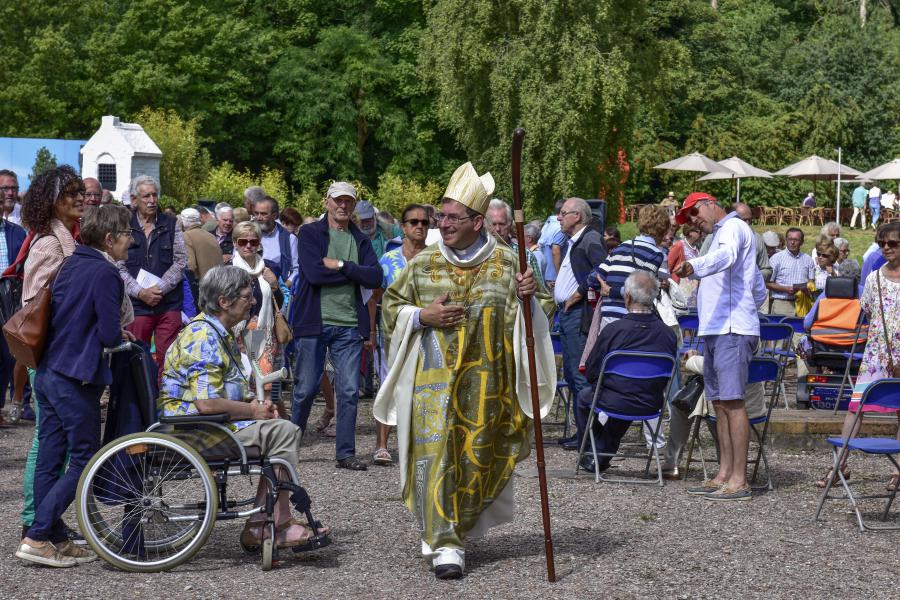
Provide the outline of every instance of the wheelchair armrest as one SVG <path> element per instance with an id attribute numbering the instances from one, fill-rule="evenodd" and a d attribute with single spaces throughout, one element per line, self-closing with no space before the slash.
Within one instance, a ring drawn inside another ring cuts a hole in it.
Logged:
<path id="1" fill-rule="evenodd" d="M 217 413 L 215 414 L 198 414 L 171 416 L 160 416 L 159 422 L 166 424 L 186 424 L 207 422 L 218 423 L 225 423 L 231 420 L 229 413 Z"/>

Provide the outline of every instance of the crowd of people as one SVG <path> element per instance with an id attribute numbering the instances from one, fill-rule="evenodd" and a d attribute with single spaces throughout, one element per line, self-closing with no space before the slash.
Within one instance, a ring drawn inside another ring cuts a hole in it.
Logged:
<path id="1" fill-rule="evenodd" d="M 702 375 L 705 400 L 715 406 L 718 474 L 688 491 L 711 501 L 742 501 L 753 497 L 746 476 L 750 418 L 765 411 L 761 385 L 747 385 L 747 370 L 760 342 L 760 314 L 804 316 L 813 311 L 829 277 L 854 278 L 872 327 L 850 411 L 870 381 L 888 376 L 887 362 L 900 363 L 900 304 L 900 223 L 881 224 L 861 266 L 851 258 L 839 223 L 826 223 L 808 255 L 802 229 L 753 231 L 751 208 L 738 202 L 729 207 L 700 191 L 639 210 L 636 236 L 623 240 L 619 228 L 604 226 L 585 199 L 559 199 L 551 216 L 524 225 L 524 240 L 516 237 L 511 205 L 493 196 L 494 180 L 467 163 L 457 168 L 437 206 L 409 204 L 395 217 L 374 207 L 347 181 L 330 184 L 319 215 L 302 216 L 255 186 L 244 191 L 244 205 L 198 204 L 176 213 L 160 209 L 160 183 L 145 174 L 131 181 L 128 207 L 108 198 L 95 179 L 82 179 L 67 165 L 38 175 L 20 199 L 16 174 L 0 170 L 4 217 L 0 223 L 0 271 L 22 281 L 20 303 L 26 307 L 45 288 L 53 293 L 46 353 L 35 370 L 19 366 L 0 337 L 0 385 L 13 391 L 9 418 L 35 420 L 35 436 L 24 465 L 21 559 L 52 566 L 73 566 L 96 558 L 62 520 L 82 470 L 99 447 L 101 398 L 112 377 L 102 349 L 130 339 L 153 348 L 161 412 L 171 415 L 229 413 L 232 429 L 244 444 L 296 464 L 316 398 L 325 404 L 313 430 L 328 436 L 333 419 L 336 467 L 355 472 L 398 463 L 401 492 L 421 531 L 421 550 L 441 579 L 463 575 L 466 540 L 513 518 L 512 471 L 530 453 L 531 384 L 523 314 L 532 312 L 539 403 L 545 415 L 555 397 L 559 370 L 551 338 L 559 337 L 562 376 L 574 404 L 577 433 L 560 444 L 577 451 L 591 429 L 598 449 L 578 456 L 580 468 L 605 472 L 631 422 L 608 414 L 596 419 L 589 413 L 605 356 L 617 349 L 659 353 L 680 361 L 671 387 L 667 377 L 626 384 L 615 376 L 603 377 L 597 407 L 614 415 L 658 413 L 682 380 L 681 371 Z M 680 454 L 687 440 L 689 417 L 672 407 L 668 432 L 655 419 L 645 429 L 648 447 L 665 448 L 664 478 L 679 479 Z M 293 518 L 284 493 L 274 511 L 279 547 L 303 545 L 314 532 Z M 357 414 L 360 395 L 374 394 L 373 412 L 378 424 L 370 458 L 357 451 Z M 263 398 L 256 397 L 244 356 L 267 374 L 290 365 L 294 386 L 269 384 Z M 696 312 L 703 350 L 682 356 L 678 315 Z M 247 522 L 240 537 L 245 546 L 258 546 L 263 532 L 259 513 Z M 523 245 L 527 268 L 520 273 L 518 251 Z M 392 431 L 397 438 L 397 457 L 388 448 Z"/>

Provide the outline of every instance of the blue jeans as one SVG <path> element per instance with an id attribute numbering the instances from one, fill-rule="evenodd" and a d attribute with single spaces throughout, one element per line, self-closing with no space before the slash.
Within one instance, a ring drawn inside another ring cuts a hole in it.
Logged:
<path id="1" fill-rule="evenodd" d="M 36 399 L 39 405 L 39 449 L 33 484 L 35 513 L 28 535 L 32 540 L 57 543 L 67 539 L 62 515 L 74 499 L 78 482 L 83 470 L 92 456 L 100 449 L 100 410 L 99 401 L 104 386 L 82 383 L 43 366 L 37 370 L 35 381 Z M 65 461 L 67 450 L 70 451 L 69 465 L 64 474 L 60 473 Z"/>
<path id="2" fill-rule="evenodd" d="M 326 351 L 330 350 L 332 362 L 335 366 L 335 378 L 334 385 L 336 409 L 336 459 L 341 460 L 355 455 L 355 434 L 359 386 L 359 369 L 363 342 L 356 327 L 343 327 L 324 325 L 320 336 L 303 336 L 295 338 L 296 363 L 291 421 L 305 432 L 313 401 L 320 387 L 320 381 L 323 373 Z"/>
<path id="3" fill-rule="evenodd" d="M 880 217 L 880 210 L 881 206 L 879 201 L 879 204 L 875 205 L 870 205 L 870 210 L 872 214 L 872 225 L 874 229 L 876 227 Z"/>
<path id="4" fill-rule="evenodd" d="M 581 330 L 583 303 L 582 301 L 571 308 L 567 313 L 560 308 L 557 309 L 560 329 L 560 339 L 562 346 L 564 377 L 574 400 L 582 390 L 590 387 L 589 381 L 578 370 L 579 363 L 586 344 L 586 336 Z"/>

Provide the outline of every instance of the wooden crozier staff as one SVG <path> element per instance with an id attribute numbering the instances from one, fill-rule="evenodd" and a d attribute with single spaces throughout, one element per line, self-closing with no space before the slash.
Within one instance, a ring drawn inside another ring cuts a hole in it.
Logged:
<path id="1" fill-rule="evenodd" d="M 533 415 L 537 465 L 539 481 L 548 582 L 556 582 L 555 569 L 545 466 L 539 395 L 537 377 L 531 306 L 531 295 L 522 298 L 525 307 L 523 311 L 524 316 L 531 396 Z M 524 229 L 524 214 L 522 206 L 520 178 L 521 164 L 521 156 L 525 132 L 524 128 L 518 128 L 514 131 L 512 146 L 512 187 L 516 233 L 518 248 L 520 273 L 524 273 L 528 267 Z"/>

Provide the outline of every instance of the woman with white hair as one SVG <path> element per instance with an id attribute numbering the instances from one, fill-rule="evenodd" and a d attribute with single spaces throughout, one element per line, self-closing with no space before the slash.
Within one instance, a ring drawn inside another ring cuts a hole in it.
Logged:
<path id="1" fill-rule="evenodd" d="M 860 274 L 860 266 L 858 261 L 849 257 L 850 248 L 848 239 L 840 237 L 834 238 L 834 244 L 838 250 L 838 259 L 834 264 L 841 277 L 852 277 L 859 278 Z"/>

